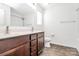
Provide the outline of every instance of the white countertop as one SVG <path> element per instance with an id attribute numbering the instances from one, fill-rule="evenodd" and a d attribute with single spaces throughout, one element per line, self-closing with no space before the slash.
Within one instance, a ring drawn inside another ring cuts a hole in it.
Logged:
<path id="1" fill-rule="evenodd" d="M 28 31 L 30 32 L 15 32 L 7 34 L 0 34 L 0 39 L 4 39 L 14 37 L 23 35 L 27 35 L 40 32 L 44 32 L 42 31 L 32 31 L 34 32 Z"/>

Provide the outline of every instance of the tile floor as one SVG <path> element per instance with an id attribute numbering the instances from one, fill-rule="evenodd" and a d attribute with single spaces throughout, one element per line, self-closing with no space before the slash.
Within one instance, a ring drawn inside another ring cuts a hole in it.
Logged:
<path id="1" fill-rule="evenodd" d="M 63 46 L 55 44 L 51 45 L 51 47 L 46 47 L 43 52 L 40 56 L 78 56 L 79 54 L 77 49 L 75 48 Z"/>

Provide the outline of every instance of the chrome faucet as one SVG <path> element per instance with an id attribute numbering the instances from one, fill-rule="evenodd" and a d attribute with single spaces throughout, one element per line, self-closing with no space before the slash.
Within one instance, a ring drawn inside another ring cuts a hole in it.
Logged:
<path id="1" fill-rule="evenodd" d="M 9 26 L 6 26 L 6 34 L 10 33 L 9 32 Z"/>

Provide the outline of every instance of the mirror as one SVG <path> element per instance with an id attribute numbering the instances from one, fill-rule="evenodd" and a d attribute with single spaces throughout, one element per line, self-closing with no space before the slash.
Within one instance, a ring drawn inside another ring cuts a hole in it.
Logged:
<path id="1" fill-rule="evenodd" d="M 29 5 L 25 3 L 20 3 L 10 4 L 6 4 L 0 3 L 0 26 L 8 26 L 6 25 L 11 26 L 32 26 L 34 24 L 36 16 L 36 11 Z"/>
<path id="2" fill-rule="evenodd" d="M 43 10 L 40 6 L 39 8 L 39 4 L 35 4 L 31 3 L 32 4 L 22 3 L 0 3 L 0 26 L 5 26 L 18 27 L 28 27 L 32 28 L 32 27 L 37 30 L 42 29 L 43 25 L 43 16 L 42 18 L 43 14 Z"/>

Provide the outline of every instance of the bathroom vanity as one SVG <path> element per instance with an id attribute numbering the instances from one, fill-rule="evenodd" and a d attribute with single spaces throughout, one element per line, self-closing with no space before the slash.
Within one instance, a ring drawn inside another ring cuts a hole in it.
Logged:
<path id="1" fill-rule="evenodd" d="M 40 53 L 42 53 L 44 47 L 44 32 L 33 32 L 33 33 L 24 33 L 24 34 L 22 33 L 21 34 L 17 34 L 15 33 L 15 34 L 7 34 L 5 36 L 2 36 L 0 35 L 1 36 L 0 38 L 0 56 L 36 56 L 39 55 Z M 16 34 L 16 35 L 15 34 Z"/>

